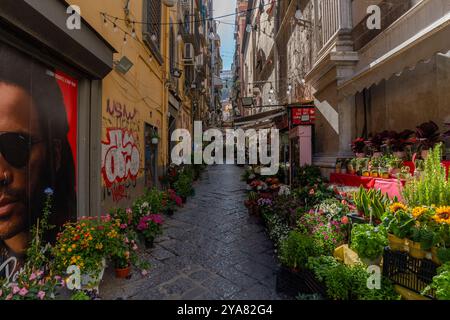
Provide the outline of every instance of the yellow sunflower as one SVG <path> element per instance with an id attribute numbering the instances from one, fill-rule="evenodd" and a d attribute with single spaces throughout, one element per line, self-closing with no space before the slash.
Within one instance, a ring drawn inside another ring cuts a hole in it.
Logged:
<path id="1" fill-rule="evenodd" d="M 390 207 L 390 211 L 393 213 L 395 213 L 400 210 L 402 210 L 406 211 L 407 209 L 407 208 L 404 204 L 400 203 L 396 202 L 398 203 L 393 203 Z"/>
<path id="2" fill-rule="evenodd" d="M 417 219 L 421 217 L 421 216 L 427 212 L 427 208 L 423 207 L 417 207 L 413 209 L 412 212 L 413 217 Z"/>
<path id="3" fill-rule="evenodd" d="M 436 213 L 433 218 L 436 222 L 450 224 L 450 206 L 444 206 L 436 208 Z"/>

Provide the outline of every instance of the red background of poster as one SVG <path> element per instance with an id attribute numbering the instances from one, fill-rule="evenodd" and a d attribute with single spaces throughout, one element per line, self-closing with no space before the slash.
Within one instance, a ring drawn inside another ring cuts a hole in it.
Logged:
<path id="1" fill-rule="evenodd" d="M 69 127 L 68 138 L 69 143 L 71 148 L 74 160 L 76 177 L 76 182 L 78 177 L 77 172 L 77 117 L 78 95 L 78 81 L 71 77 L 60 71 L 56 71 L 55 76 L 58 84 L 62 92 L 63 97 L 67 115 Z"/>

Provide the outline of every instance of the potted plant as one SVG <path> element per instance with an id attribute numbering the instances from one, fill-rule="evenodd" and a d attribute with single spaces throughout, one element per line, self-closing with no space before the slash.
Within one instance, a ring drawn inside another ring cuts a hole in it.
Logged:
<path id="1" fill-rule="evenodd" d="M 94 290 L 98 292 L 99 285 L 102 279 L 106 265 L 106 259 L 111 257 L 114 252 L 122 245 L 123 238 L 120 232 L 120 222 L 113 221 L 109 215 L 98 218 L 89 218 L 83 217 L 77 222 L 67 223 L 64 227 L 63 231 L 58 235 L 56 244 L 54 248 L 55 264 L 57 268 L 60 272 L 66 272 L 67 268 L 72 265 L 77 265 L 81 272 L 81 281 L 82 289 L 90 291 Z"/>
<path id="2" fill-rule="evenodd" d="M 152 144 L 157 145 L 159 143 L 160 137 L 157 131 L 155 130 L 154 130 L 151 135 L 151 140 Z"/>
<path id="3" fill-rule="evenodd" d="M 392 251 L 408 251 L 408 247 L 406 239 L 411 236 L 411 229 L 415 223 L 414 218 L 411 214 L 408 209 L 404 204 L 400 203 L 393 203 L 389 208 L 383 217 L 383 224 L 386 228 L 388 232 L 388 236 L 389 246 Z"/>
<path id="4" fill-rule="evenodd" d="M 348 163 L 348 167 L 347 167 L 349 175 L 350 174 L 356 174 L 357 170 L 358 159 L 356 158 L 351 159 Z"/>
<path id="5" fill-rule="evenodd" d="M 390 149 L 393 152 L 394 156 L 400 159 L 406 159 L 406 148 L 413 144 L 414 140 L 410 138 L 412 138 L 414 131 L 409 130 L 405 130 L 399 133 L 395 131 L 392 131 L 387 134 L 385 141 L 386 144 Z"/>
<path id="6" fill-rule="evenodd" d="M 125 279 L 129 277 L 131 269 L 130 253 L 128 245 L 124 242 L 124 243 L 121 247 L 117 248 L 117 251 L 113 254 L 112 258 L 113 264 L 114 262 L 115 274 L 116 278 Z"/>
<path id="7" fill-rule="evenodd" d="M 416 127 L 416 137 L 418 141 L 419 145 L 421 149 L 421 155 L 423 159 L 426 159 L 429 150 L 433 148 L 437 144 L 441 141 L 441 137 L 438 126 L 435 122 L 431 121 L 430 122 L 426 122 Z"/>
<path id="8" fill-rule="evenodd" d="M 190 176 L 184 173 L 182 173 L 179 178 L 174 184 L 174 189 L 178 195 L 182 198 L 182 202 L 186 204 L 187 198 L 187 197 L 191 196 L 194 194 L 194 190 L 192 186 L 192 182 L 193 182 Z"/>
<path id="9" fill-rule="evenodd" d="M 369 149 L 372 153 L 372 157 L 374 158 L 378 158 L 382 156 L 383 154 L 382 149 L 385 144 L 385 139 L 388 134 L 388 131 L 383 131 L 385 132 L 375 134 L 366 141 L 366 143 Z"/>
<path id="10" fill-rule="evenodd" d="M 365 264 L 369 266 L 374 265 L 380 265 L 382 256 L 385 248 L 388 244 L 387 233 L 385 229 L 382 225 L 376 227 L 370 224 L 357 224 L 352 228 L 351 239 L 351 248 L 358 254 L 360 258 Z"/>
<path id="11" fill-rule="evenodd" d="M 390 158 L 389 158 L 387 162 L 387 166 L 389 174 L 394 176 L 395 175 L 396 175 L 400 172 L 403 161 L 399 158 L 395 156 Z"/>
<path id="12" fill-rule="evenodd" d="M 342 160 L 338 159 L 336 162 L 335 168 L 335 172 L 339 174 L 341 173 L 342 164 Z"/>
<path id="13" fill-rule="evenodd" d="M 357 158 L 364 158 L 365 156 L 366 144 L 364 138 L 358 138 L 352 141 L 352 143 L 351 148 L 352 146 L 352 150 L 355 154 Z"/>
<path id="14" fill-rule="evenodd" d="M 142 217 L 137 225 L 137 229 L 143 237 L 146 248 L 153 248 L 155 238 L 162 233 L 162 226 L 164 221 L 161 215 L 157 214 L 150 214 Z"/>

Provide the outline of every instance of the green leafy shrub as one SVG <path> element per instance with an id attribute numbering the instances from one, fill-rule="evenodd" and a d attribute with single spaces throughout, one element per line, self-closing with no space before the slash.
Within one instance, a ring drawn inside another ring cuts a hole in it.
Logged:
<path id="1" fill-rule="evenodd" d="M 183 197 L 188 197 L 194 195 L 194 188 L 192 187 L 193 179 L 191 175 L 183 172 L 184 173 L 180 174 L 179 178 L 174 184 L 174 188 L 177 194 Z"/>
<path id="2" fill-rule="evenodd" d="M 406 184 L 403 190 L 403 195 L 406 202 L 410 207 L 425 206 L 429 206 L 433 205 L 440 206 L 450 205 L 450 183 L 446 178 L 445 168 L 441 165 L 442 149 L 442 144 L 439 144 L 431 150 L 425 162 L 425 168 L 423 174 L 418 178 L 411 178 Z"/>
<path id="3" fill-rule="evenodd" d="M 294 269 L 303 268 L 306 264 L 309 257 L 318 255 L 318 249 L 316 244 L 312 238 L 306 235 L 302 234 L 297 231 L 291 231 L 286 239 L 282 242 L 280 250 L 280 262 L 287 267 Z"/>
<path id="4" fill-rule="evenodd" d="M 351 248 L 355 250 L 358 253 L 359 257 L 369 259 L 371 260 L 376 259 L 382 256 L 384 248 L 388 245 L 387 233 L 385 228 L 381 226 L 376 227 L 370 224 L 357 224 L 353 226 L 351 240 L 352 238 Z"/>
<path id="5" fill-rule="evenodd" d="M 367 285 L 369 274 L 364 265 L 347 266 L 337 261 L 334 257 L 329 256 L 313 257 L 308 260 L 307 267 L 313 271 L 318 280 L 324 283 L 327 288 L 327 294 L 331 299 L 340 300 L 395 300 L 399 299 L 399 295 L 395 291 L 389 280 L 382 278 L 380 289 L 369 289 Z"/>
<path id="6" fill-rule="evenodd" d="M 438 274 L 434 277 L 432 282 L 430 286 L 429 286 L 424 290 L 424 294 L 428 292 L 432 289 L 436 289 L 436 295 L 437 299 L 442 300 L 450 300 L 450 261 L 440 267 L 438 270 Z"/>

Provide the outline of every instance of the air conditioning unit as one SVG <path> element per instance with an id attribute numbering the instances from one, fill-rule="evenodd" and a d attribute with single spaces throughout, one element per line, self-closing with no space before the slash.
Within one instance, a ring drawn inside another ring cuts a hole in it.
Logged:
<path id="1" fill-rule="evenodd" d="M 192 65 L 194 64 L 194 47 L 192 43 L 185 43 L 184 48 L 183 57 L 183 61 L 185 64 Z"/>

